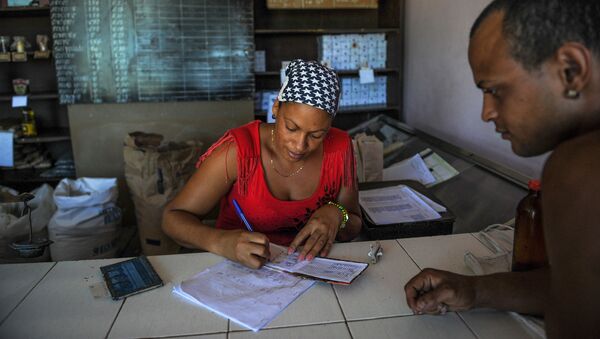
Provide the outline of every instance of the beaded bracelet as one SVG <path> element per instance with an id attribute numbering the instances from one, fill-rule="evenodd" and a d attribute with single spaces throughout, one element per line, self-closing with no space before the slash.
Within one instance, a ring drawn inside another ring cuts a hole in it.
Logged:
<path id="1" fill-rule="evenodd" d="M 349 215 L 345 207 L 338 203 L 331 201 L 330 201 L 326 204 L 331 205 L 332 205 L 336 207 L 341 211 L 342 215 L 342 221 L 340 225 L 339 224 L 339 229 L 343 229 L 346 227 L 346 223 L 347 223 L 349 219 Z"/>

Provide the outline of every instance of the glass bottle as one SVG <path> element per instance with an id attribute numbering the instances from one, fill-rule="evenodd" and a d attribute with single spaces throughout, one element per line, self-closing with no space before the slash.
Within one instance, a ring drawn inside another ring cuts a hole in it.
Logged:
<path id="1" fill-rule="evenodd" d="M 542 267 L 547 265 L 547 260 L 544 237 L 542 218 L 541 193 L 541 185 L 539 180 L 530 180 L 528 184 L 529 192 L 518 204 L 515 222 L 514 244 L 513 249 L 512 271 L 526 271 Z"/>

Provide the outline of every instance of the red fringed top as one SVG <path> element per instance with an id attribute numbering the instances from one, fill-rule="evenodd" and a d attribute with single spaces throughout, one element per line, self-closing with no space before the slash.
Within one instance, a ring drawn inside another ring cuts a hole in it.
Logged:
<path id="1" fill-rule="evenodd" d="M 231 201 L 236 199 L 255 231 L 266 234 L 271 242 L 285 246 L 289 245 L 297 233 L 309 219 L 315 210 L 330 201 L 336 201 L 342 186 L 355 188 L 355 166 L 351 140 L 347 132 L 331 127 L 323 142 L 323 158 L 320 177 L 320 182 L 316 190 L 309 198 L 296 201 L 288 201 L 280 200 L 272 195 L 267 186 L 264 175 L 264 169 L 260 160 L 260 147 L 259 128 L 262 121 L 254 121 L 243 126 L 230 130 L 214 144 L 200 158 L 196 165 L 197 168 L 220 145 L 227 142 L 235 142 L 237 147 L 237 178 L 228 194 L 221 199 L 219 216 L 215 227 L 225 229 L 246 229 L 236 214 Z"/>

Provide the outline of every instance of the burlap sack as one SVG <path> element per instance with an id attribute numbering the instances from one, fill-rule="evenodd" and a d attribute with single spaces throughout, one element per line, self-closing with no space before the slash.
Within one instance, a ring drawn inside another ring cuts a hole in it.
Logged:
<path id="1" fill-rule="evenodd" d="M 193 172 L 195 163 L 201 154 L 202 143 L 198 141 L 192 141 L 162 144 L 163 135 L 133 132 L 126 137 L 124 143 L 125 178 L 134 203 L 139 235 L 143 253 L 147 255 L 156 255 L 177 253 L 181 247 L 161 231 L 162 214 L 164 207 L 182 188 Z"/>
<path id="2" fill-rule="evenodd" d="M 384 161 L 383 152 L 383 142 L 376 138 L 378 137 L 366 135 L 365 133 L 358 133 L 353 139 L 353 145 L 355 157 L 357 165 L 357 177 L 359 182 L 382 181 L 383 179 L 383 165 Z"/>

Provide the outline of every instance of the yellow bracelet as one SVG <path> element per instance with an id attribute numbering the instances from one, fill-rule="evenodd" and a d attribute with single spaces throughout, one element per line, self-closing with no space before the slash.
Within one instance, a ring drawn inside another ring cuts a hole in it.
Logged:
<path id="1" fill-rule="evenodd" d="M 338 203 L 331 201 L 330 201 L 326 204 L 331 205 L 332 205 L 336 207 L 341 211 L 342 215 L 342 219 L 343 219 L 340 225 L 339 224 L 339 229 L 343 229 L 346 227 L 346 223 L 347 223 L 349 219 L 349 215 L 345 207 Z"/>

